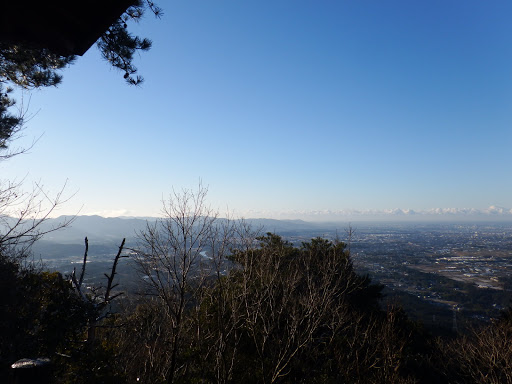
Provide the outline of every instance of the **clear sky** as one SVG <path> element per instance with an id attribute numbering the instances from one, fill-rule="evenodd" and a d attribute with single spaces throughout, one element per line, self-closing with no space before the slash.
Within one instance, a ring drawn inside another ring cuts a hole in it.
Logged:
<path id="1" fill-rule="evenodd" d="M 68 192 L 75 195 L 58 213 L 92 214 L 146 216 L 158 214 L 162 199 L 173 189 L 194 188 L 200 180 L 209 187 L 209 200 L 214 207 L 228 207 L 239 215 L 271 217 L 275 212 L 353 209 L 485 208 L 491 205 L 512 208 L 512 7 L 510 0 L 347 1 L 208 1 L 159 1 L 165 12 L 160 21 L 149 17 L 131 29 L 153 40 L 153 48 L 135 61 L 146 82 L 139 88 L 128 87 L 120 74 L 103 62 L 94 47 L 63 73 L 64 79 L 60 87 L 32 92 L 29 112 L 36 113 L 15 146 L 24 145 L 42 135 L 30 153 L 0 164 L 2 178 L 41 181 L 49 191 L 56 191 L 68 180 Z"/>

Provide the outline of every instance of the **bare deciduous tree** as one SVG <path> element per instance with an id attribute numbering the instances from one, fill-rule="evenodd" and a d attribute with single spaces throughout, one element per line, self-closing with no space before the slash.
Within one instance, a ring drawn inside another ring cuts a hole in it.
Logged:
<path id="1" fill-rule="evenodd" d="M 260 247 L 252 247 L 247 251 L 238 253 L 236 257 L 241 266 L 241 270 L 232 276 L 242 294 L 240 299 L 243 303 L 244 319 L 243 328 L 250 338 L 259 358 L 261 381 L 269 383 L 275 383 L 288 374 L 292 366 L 306 350 L 316 343 L 328 342 L 346 322 L 343 318 L 345 314 L 348 298 L 351 293 L 361 288 L 361 282 L 353 272 L 351 263 L 343 243 L 332 243 L 322 239 L 315 239 L 300 249 L 293 247 L 274 234 L 268 234 L 260 240 Z"/>
<path id="2" fill-rule="evenodd" d="M 46 225 L 47 221 L 58 208 L 71 198 L 64 195 L 66 185 L 53 197 L 48 194 L 40 184 L 36 183 L 31 192 L 24 192 L 22 189 L 22 182 L 4 181 L 0 183 L 0 251 L 4 256 L 8 254 L 12 257 L 17 258 L 21 258 L 27 255 L 27 252 L 34 243 L 36 241 L 46 234 L 63 228 L 71 224 L 75 217 L 67 218 L 55 225 L 50 226 Z"/>
<path id="3" fill-rule="evenodd" d="M 104 274 L 107 280 L 105 286 L 92 287 L 91 294 L 86 293 L 83 284 L 86 271 L 89 243 L 87 236 L 85 239 L 85 250 L 81 270 L 78 279 L 75 268 L 71 276 L 71 281 L 76 292 L 83 302 L 91 306 L 92 310 L 89 314 L 88 323 L 88 335 L 87 340 L 90 344 L 94 342 L 96 329 L 101 321 L 109 316 L 111 313 L 108 307 L 114 299 L 123 294 L 123 292 L 118 292 L 114 294 L 112 292 L 119 284 L 114 281 L 117 271 L 118 264 L 121 258 L 129 256 L 122 255 L 126 239 L 123 239 L 113 260 L 110 274 Z"/>
<path id="4" fill-rule="evenodd" d="M 207 253 L 216 235 L 214 231 L 214 225 L 217 219 L 217 213 L 210 208 L 206 203 L 207 188 L 200 185 L 197 191 L 184 190 L 180 193 L 173 191 L 168 200 L 163 202 L 163 211 L 164 217 L 153 223 L 148 223 L 146 229 L 139 234 L 139 246 L 135 251 L 135 260 L 139 269 L 143 274 L 150 287 L 150 294 L 154 294 L 166 307 L 167 319 L 170 323 L 171 336 L 169 349 L 170 357 L 167 379 L 169 383 L 174 382 L 179 373 L 185 369 L 185 365 L 179 365 L 180 358 L 179 354 L 184 347 L 184 334 L 190 323 L 185 317 L 185 309 L 197 304 L 197 298 L 209 273 L 205 273 L 204 268 L 209 262 Z"/>
<path id="5" fill-rule="evenodd" d="M 443 352 L 444 358 L 442 362 L 446 364 L 445 368 L 447 372 L 455 377 L 453 383 L 483 383 L 487 384 L 512 383 L 512 349 L 510 343 L 512 336 L 512 319 L 510 310 L 505 312 L 502 319 L 496 320 L 491 324 L 482 329 L 473 329 L 469 335 L 465 335 L 440 347 Z"/>
<path id="6" fill-rule="evenodd" d="M 210 271 L 210 282 L 202 292 L 201 305 L 197 320 L 197 344 L 201 349 L 201 360 L 208 363 L 200 370 L 211 372 L 212 380 L 217 383 L 226 383 L 233 382 L 235 377 L 235 371 L 244 369 L 240 361 L 241 349 L 240 344 L 245 331 L 244 326 L 246 319 L 244 299 L 245 293 L 232 278 L 231 271 L 240 269 L 240 265 L 234 264 L 230 258 L 235 251 L 247 251 L 257 244 L 256 238 L 260 232 L 243 220 L 224 219 L 213 227 L 210 245 L 212 267 Z"/>

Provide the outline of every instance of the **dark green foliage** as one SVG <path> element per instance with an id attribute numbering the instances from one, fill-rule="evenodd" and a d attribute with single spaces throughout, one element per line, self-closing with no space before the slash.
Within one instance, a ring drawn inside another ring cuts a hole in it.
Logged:
<path id="1" fill-rule="evenodd" d="M 19 130 L 23 124 L 23 120 L 21 116 L 16 116 L 9 112 L 10 107 L 14 106 L 15 102 L 9 95 L 13 90 L 12 88 L 4 88 L 0 82 L 0 150 L 6 148 L 9 140 L 12 138 L 13 134 Z"/>
<path id="2" fill-rule="evenodd" d="M 52 86 L 56 86 L 61 82 L 62 78 L 57 72 L 69 65 L 75 60 L 75 56 L 71 56 L 65 57 L 54 54 L 46 49 L 32 49 L 25 47 L 0 43 L 0 81 L 3 83 L 10 83 L 28 89 Z"/>
<path id="3" fill-rule="evenodd" d="M 204 380 L 204 372 L 211 372 L 209 382 L 245 382 L 249 383 L 276 382 L 373 382 L 407 382 L 407 376 L 402 368 L 407 341 L 400 312 L 395 310 L 387 314 L 379 310 L 378 302 L 382 286 L 372 284 L 368 277 L 358 276 L 354 271 L 345 243 L 316 238 L 298 248 L 284 241 L 277 235 L 269 233 L 257 239 L 260 246 L 235 252 L 231 258 L 240 266 L 214 285 L 202 310 L 203 332 L 213 341 L 202 343 L 201 350 L 217 357 L 203 361 L 200 371 Z"/>
<path id="4" fill-rule="evenodd" d="M 19 111 L 16 116 L 8 110 L 15 105 L 15 101 L 9 95 L 13 90 L 11 86 L 6 86 L 7 84 L 20 87 L 24 89 L 29 89 L 52 86 L 60 84 L 62 76 L 57 72 L 73 62 L 75 58 L 74 56 L 64 57 L 54 54 L 46 49 L 33 49 L 26 47 L 15 45 L 11 45 L 0 41 L 0 149 L 5 149 L 12 136 L 21 129 L 23 122 L 23 116 L 25 111 Z"/>
<path id="5" fill-rule="evenodd" d="M 108 61 L 110 65 L 124 72 L 124 77 L 128 84 L 133 85 L 139 85 L 143 80 L 141 76 L 132 76 L 138 71 L 133 64 L 133 57 L 136 51 L 146 51 L 150 49 L 152 44 L 150 40 L 146 38 L 141 38 L 130 34 L 127 22 L 134 21 L 138 22 L 143 16 L 147 7 L 158 17 L 161 15 L 161 9 L 155 6 L 153 2 L 138 0 L 135 5 L 129 8 L 98 40 L 97 45 L 104 59 Z"/>
<path id="6" fill-rule="evenodd" d="M 119 316 L 113 322 L 114 327 L 104 329 L 101 335 L 105 344 L 112 348 L 117 358 L 111 360 L 114 365 L 113 371 L 120 378 L 126 378 L 127 382 L 165 383 L 170 357 L 169 348 L 172 342 L 171 333 L 172 335 L 171 325 L 166 315 L 164 306 L 159 306 L 157 301 L 150 301 L 139 304 L 124 317 Z"/>
<path id="7" fill-rule="evenodd" d="M 233 252 L 231 258 L 237 265 L 225 276 L 218 276 L 198 291 L 185 312 L 176 372 L 170 376 L 170 352 L 174 343 L 171 317 L 158 299 L 146 302 L 118 322 L 124 326 L 111 331 L 106 336 L 118 357 L 115 371 L 132 381 L 138 378 L 143 382 L 153 382 L 254 383 L 413 383 L 415 369 L 423 369 L 418 359 L 426 345 L 416 342 L 419 332 L 400 309 L 392 308 L 383 312 L 379 306 L 382 286 L 372 284 L 369 278 L 355 274 L 346 244 L 339 242 L 331 242 L 319 237 L 296 248 L 272 233 L 257 239 L 258 245 Z"/>
<path id="8" fill-rule="evenodd" d="M 60 71 L 74 62 L 75 56 L 62 56 L 54 53 L 47 49 L 35 49 L 29 46 L 16 45 L 0 42 L 0 149 L 4 149 L 12 135 L 20 129 L 23 123 L 23 110 L 17 116 L 7 111 L 15 102 L 8 95 L 11 89 L 10 85 L 28 89 L 56 86 L 61 82 L 62 78 Z M 139 21 L 148 10 L 158 17 L 163 13 L 151 0 L 137 0 L 123 14 L 100 38 L 97 43 L 99 49 L 103 57 L 114 67 L 122 71 L 125 80 L 131 85 L 139 85 L 144 79 L 136 74 L 138 69 L 133 65 L 134 54 L 138 51 L 148 51 L 151 46 L 151 40 L 134 36 L 128 31 L 128 22 L 133 21 Z"/>
<path id="9" fill-rule="evenodd" d="M 70 283 L 57 273 L 42 272 L 20 267 L 15 261 L 0 255 L 0 289 L 2 293 L 0 301 L 0 378 L 5 378 L 10 364 L 21 358 L 54 357 L 58 353 L 66 354 L 82 342 L 87 319 L 91 308 L 84 304 L 75 294 Z"/>
<path id="10" fill-rule="evenodd" d="M 382 310 L 380 301 L 382 286 L 373 284 L 368 276 L 360 276 L 354 271 L 349 253 L 344 243 L 317 238 L 296 247 L 273 234 L 266 234 L 245 248 L 232 252 L 233 268 L 226 274 L 211 275 L 201 287 L 194 280 L 180 326 L 179 340 L 176 339 L 176 320 L 158 296 L 140 298 L 137 305 L 127 306 L 124 311 L 97 324 L 96 337 L 92 342 L 84 342 L 87 319 L 91 319 L 91 308 L 78 299 L 70 284 L 57 274 L 23 269 L 8 259 L 1 259 L 0 277 L 4 294 L 0 310 L 2 379 L 9 363 L 21 357 L 53 356 L 59 383 L 126 383 L 130 382 L 163 383 L 373 383 L 512 383 L 511 310 L 505 311 L 502 317 L 483 329 L 451 339 L 436 339 L 425 332 L 422 326 L 409 320 L 398 304 Z M 171 364 L 174 349 L 177 353 L 175 364 Z"/>

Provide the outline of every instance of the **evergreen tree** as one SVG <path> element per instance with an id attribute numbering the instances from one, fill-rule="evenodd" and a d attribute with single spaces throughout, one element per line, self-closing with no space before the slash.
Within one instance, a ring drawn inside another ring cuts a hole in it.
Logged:
<path id="1" fill-rule="evenodd" d="M 78 297 L 75 293 L 70 282 L 65 279 L 57 272 L 38 271 L 33 268 L 23 266 L 10 257 L 0 253 L 0 316 L 0 382 L 6 382 L 8 375 L 10 364 L 22 358 L 50 357 L 54 360 L 63 355 L 68 355 L 70 350 L 75 349 L 80 345 L 83 339 L 87 319 L 92 308 Z"/>
<path id="2" fill-rule="evenodd" d="M 23 111 L 15 114 L 8 111 L 15 103 L 10 94 L 14 86 L 29 90 L 43 87 L 56 86 L 61 82 L 62 78 L 60 71 L 75 61 L 75 55 L 63 56 L 44 47 L 34 48 L 29 42 L 12 44 L 12 42 L 0 41 L 0 149 L 5 149 L 15 133 L 19 131 L 23 124 Z M 137 74 L 137 69 L 133 63 L 134 54 L 139 51 L 148 51 L 151 47 L 151 41 L 131 34 L 127 26 L 130 21 L 139 21 L 148 10 L 158 17 L 162 14 L 161 9 L 150 0 L 134 0 L 133 4 L 104 32 L 97 42 L 97 46 L 105 60 L 115 68 L 123 72 L 124 78 L 129 85 L 139 85 L 144 79 Z"/>

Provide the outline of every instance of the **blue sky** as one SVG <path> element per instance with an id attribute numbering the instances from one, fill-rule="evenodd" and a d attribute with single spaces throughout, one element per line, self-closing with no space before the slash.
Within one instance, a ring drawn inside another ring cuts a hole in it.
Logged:
<path id="1" fill-rule="evenodd" d="M 58 88 L 32 91 L 29 112 L 35 114 L 17 145 L 25 145 L 42 135 L 30 153 L 0 164 L 0 172 L 5 179 L 24 178 L 26 185 L 39 180 L 53 193 L 68 180 L 68 192 L 75 195 L 58 213 L 92 214 L 145 216 L 158 214 L 162 199 L 173 189 L 194 188 L 200 179 L 208 186 L 211 205 L 223 209 L 227 207 L 244 216 L 271 216 L 278 212 L 355 209 L 485 208 L 492 205 L 512 208 L 512 24 L 510 20 L 512 5 L 509 1 L 233 1 L 160 1 L 165 13 L 161 20 L 146 19 L 132 29 L 154 41 L 150 52 L 141 54 L 136 63 L 146 82 L 139 89 L 125 85 L 121 74 L 109 68 L 94 47 L 63 73 L 64 81 Z"/>

